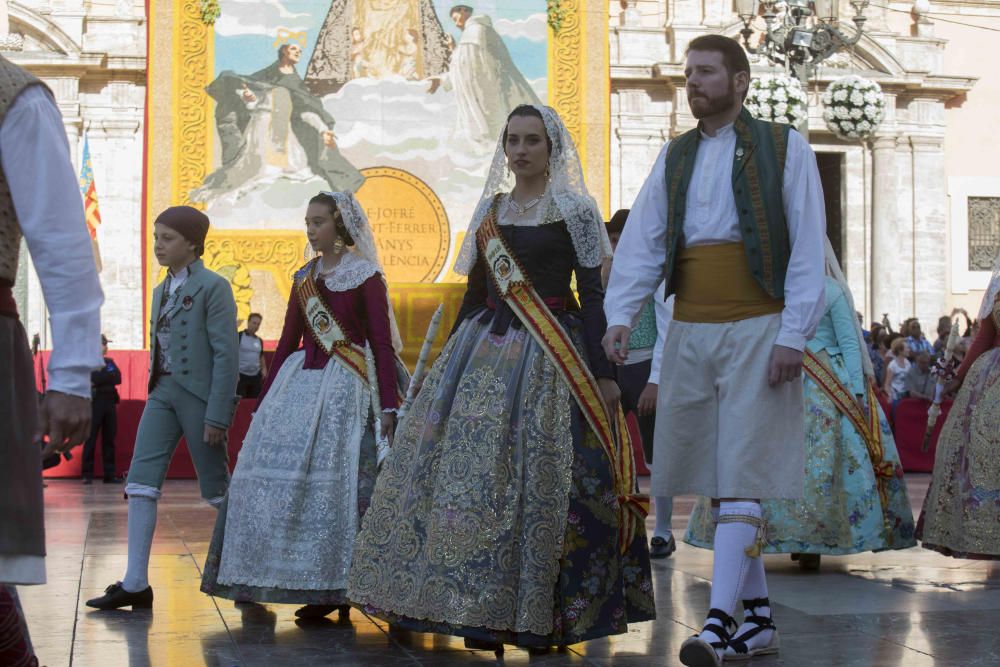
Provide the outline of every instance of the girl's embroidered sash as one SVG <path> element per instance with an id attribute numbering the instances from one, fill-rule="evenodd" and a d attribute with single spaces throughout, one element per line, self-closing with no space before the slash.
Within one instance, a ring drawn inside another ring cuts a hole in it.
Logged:
<path id="1" fill-rule="evenodd" d="M 853 395 L 825 362 L 806 348 L 803 359 L 803 370 L 833 402 L 840 412 L 847 417 L 865 442 L 872 464 L 882 505 L 884 511 L 888 506 L 888 484 L 895 474 L 894 464 L 884 460 L 884 447 L 879 419 L 878 403 L 871 383 L 867 383 L 866 401 L 868 409 L 866 414 L 854 399 Z"/>
<path id="2" fill-rule="evenodd" d="M 516 315 L 544 352 L 570 390 L 588 423 L 595 433 L 611 463 L 613 481 L 619 506 L 619 545 L 623 554 L 628 549 L 648 513 L 650 505 L 648 495 L 638 494 L 632 446 L 624 415 L 619 407 L 613 423 L 609 417 L 596 380 L 568 334 L 533 287 L 500 234 L 496 224 L 496 200 L 481 225 L 477 235 L 479 250 L 498 293 Z"/>
<path id="3" fill-rule="evenodd" d="M 305 326 L 316 343 L 333 359 L 341 363 L 367 386 L 368 376 L 364 349 L 351 342 L 345 333 L 343 328 L 323 299 L 318 289 L 313 276 L 316 258 L 296 274 L 295 289 L 305 322 Z"/>

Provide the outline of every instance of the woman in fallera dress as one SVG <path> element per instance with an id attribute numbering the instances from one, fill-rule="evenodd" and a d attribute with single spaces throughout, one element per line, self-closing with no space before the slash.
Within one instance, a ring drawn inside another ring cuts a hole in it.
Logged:
<path id="1" fill-rule="evenodd" d="M 917 533 L 923 547 L 958 558 L 1000 560 L 1000 256 L 997 256 L 991 281 L 984 297 L 979 314 L 979 331 L 967 351 L 950 390 L 960 388 L 938 438 L 932 482 L 925 499 Z"/>
<path id="2" fill-rule="evenodd" d="M 402 419 L 357 540 L 349 586 L 350 600 L 400 629 L 463 636 L 470 647 L 501 651 L 504 643 L 542 649 L 625 632 L 628 624 L 654 618 L 648 549 L 641 520 L 630 526 L 630 515 L 620 510 L 635 496 L 616 494 L 613 460 L 624 461 L 605 446 L 599 412 L 616 414 L 619 391 L 600 343 L 605 327 L 600 266 L 611 250 L 601 216 L 585 188 L 576 148 L 557 114 L 549 107 L 524 105 L 512 111 L 498 144 L 488 180 L 455 267 L 469 276 L 466 294 L 451 335 L 423 384 L 410 411 Z M 536 334 L 543 330 L 566 343 L 542 344 Z M 565 379 L 571 376 L 587 384 L 583 389 Z M 570 287 L 574 273 L 580 304 Z"/>
<path id="3" fill-rule="evenodd" d="M 387 294 L 387 287 L 367 220 L 353 194 L 337 192 L 313 196 L 306 214 L 306 231 L 311 249 L 321 254 L 296 272 L 281 337 L 251 425 L 242 448 L 225 503 L 219 514 L 204 572 L 202 590 L 208 594 L 243 601 L 305 604 L 295 615 L 306 618 L 325 616 L 338 608 L 344 618 L 349 612 L 345 592 L 356 533 L 370 500 L 376 473 L 376 424 L 367 365 L 373 358 L 382 412 L 379 419 L 382 438 L 392 438 L 401 385 L 406 378 L 396 359 L 401 346 Z"/>
<path id="4" fill-rule="evenodd" d="M 821 554 L 836 555 L 914 547 L 914 521 L 903 476 L 903 471 L 889 424 L 874 394 L 874 373 L 856 314 L 853 298 L 830 243 L 826 242 L 825 311 L 815 334 L 807 344 L 804 382 L 806 431 L 805 444 L 806 457 L 804 494 L 801 500 L 769 500 L 762 504 L 768 534 L 764 553 L 791 553 L 804 569 L 818 569 Z M 694 507 L 685 541 L 698 547 L 711 548 L 715 526 L 708 501 L 701 497 Z M 870 420 L 870 410 L 874 410 L 875 420 Z"/>

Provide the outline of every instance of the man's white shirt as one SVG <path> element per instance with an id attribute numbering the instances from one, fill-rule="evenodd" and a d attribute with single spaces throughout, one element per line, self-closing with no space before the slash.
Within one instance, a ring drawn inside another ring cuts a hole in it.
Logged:
<path id="1" fill-rule="evenodd" d="M 785 279 L 784 307 L 775 344 L 803 351 L 808 339 L 813 335 L 824 310 L 824 264 L 825 206 L 817 163 L 809 143 L 797 132 L 792 130 L 789 134 L 783 181 L 783 198 L 791 248 L 791 255 Z M 665 159 L 669 143 L 663 147 L 633 205 L 615 253 L 624 260 L 613 263 L 605 300 L 608 326 L 632 326 L 646 301 L 664 279 L 668 198 L 665 177 Z M 720 129 L 713 138 L 702 132 L 688 191 L 683 226 L 683 242 L 688 246 L 741 242 L 738 214 L 731 184 L 736 134 L 731 124 Z"/>

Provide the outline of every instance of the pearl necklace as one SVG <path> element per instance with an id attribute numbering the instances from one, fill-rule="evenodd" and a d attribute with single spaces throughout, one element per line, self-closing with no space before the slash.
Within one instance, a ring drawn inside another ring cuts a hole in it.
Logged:
<path id="1" fill-rule="evenodd" d="M 545 196 L 546 192 L 544 190 L 542 194 L 530 200 L 523 205 L 514 200 L 513 195 L 509 194 L 507 198 L 508 205 L 509 205 L 516 215 L 524 215 L 541 201 Z"/>

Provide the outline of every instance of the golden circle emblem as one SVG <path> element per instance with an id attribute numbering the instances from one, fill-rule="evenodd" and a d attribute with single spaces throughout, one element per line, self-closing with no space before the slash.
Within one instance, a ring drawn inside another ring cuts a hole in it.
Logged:
<path id="1" fill-rule="evenodd" d="M 361 170 L 366 179 L 356 196 L 368 218 L 389 283 L 411 283 L 434 282 L 444 266 L 450 247 L 450 227 L 444 206 L 433 190 L 423 180 L 408 172 L 394 167 L 374 167 Z"/>

